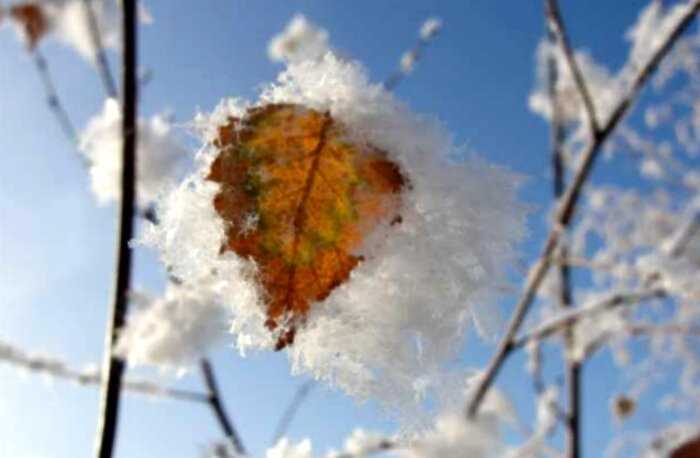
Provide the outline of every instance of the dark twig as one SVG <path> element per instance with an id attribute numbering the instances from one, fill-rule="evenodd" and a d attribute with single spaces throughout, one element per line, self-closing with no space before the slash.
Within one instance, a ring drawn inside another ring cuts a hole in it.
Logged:
<path id="1" fill-rule="evenodd" d="M 559 45 L 565 57 L 568 66 L 583 102 L 585 109 L 591 132 L 595 135 L 599 129 L 595 107 L 587 85 L 573 53 L 559 9 L 557 0 L 545 0 L 545 9 L 549 33 Z"/>
<path id="2" fill-rule="evenodd" d="M 137 0 L 122 0 L 123 26 L 123 44 L 122 145 L 122 160 L 121 193 L 116 274 L 113 301 L 106 333 L 102 379 L 100 410 L 96 439 L 95 456 L 99 458 L 112 458 L 115 445 L 122 380 L 125 364 L 123 360 L 113 355 L 112 349 L 115 344 L 126 317 L 131 277 L 131 252 L 129 244 L 133 234 L 136 186 L 135 185 L 137 130 L 136 122 L 138 89 L 137 72 Z"/>
<path id="3" fill-rule="evenodd" d="M 205 358 L 200 361 L 200 366 L 208 394 L 208 401 L 225 435 L 231 442 L 231 444 L 239 455 L 245 455 L 246 451 L 241 439 L 228 415 L 222 402 L 220 394 L 213 370 L 208 359 Z"/>
<path id="4" fill-rule="evenodd" d="M 102 41 L 99 25 L 94 8 L 92 4 L 92 0 L 83 0 L 84 7 L 85 9 L 91 38 L 95 54 L 95 62 L 97 66 L 105 92 L 109 98 L 117 98 L 118 94 L 115 82 L 111 72 Z"/>
<path id="5" fill-rule="evenodd" d="M 299 408 L 310 392 L 316 383 L 312 380 L 303 383 L 296 391 L 292 399 L 280 418 L 274 433 L 271 443 L 276 444 L 286 433 Z"/>
<path id="6" fill-rule="evenodd" d="M 560 198 L 565 188 L 564 144 L 565 140 L 565 129 L 562 121 L 561 108 L 556 89 L 559 76 L 558 61 L 551 52 L 548 59 L 549 87 L 549 95 L 551 103 L 551 156 L 553 176 L 553 192 L 556 203 Z M 580 394 L 581 362 L 566 358 L 565 365 L 565 375 L 568 391 L 568 410 L 565 414 L 563 420 L 566 430 L 566 441 L 567 457 L 572 458 L 580 458 Z M 564 308 L 570 308 L 572 304 L 572 288 L 570 270 L 567 264 L 558 265 L 557 271 L 559 278 L 559 297 L 560 305 Z M 560 27 L 548 27 L 548 32 L 550 43 L 555 44 L 559 35 L 562 47 L 568 49 L 568 42 L 565 35 L 563 25 L 555 20 Z M 566 349 L 570 350 L 573 345 L 573 330 L 571 326 L 567 326 L 564 337 Z M 562 240 L 559 250 L 559 256 L 567 258 L 568 249 Z M 551 16 L 558 16 L 555 2 L 548 2 L 555 6 L 548 8 Z M 582 93 L 586 92 L 585 83 L 581 79 Z M 572 57 L 568 64 L 572 67 L 576 65 Z M 597 129 L 597 125 L 593 125 L 592 130 Z"/>
<path id="7" fill-rule="evenodd" d="M 551 265 L 551 259 L 556 250 L 563 230 L 573 218 L 580 194 L 603 145 L 633 104 L 645 83 L 654 72 L 663 58 L 670 50 L 675 42 L 692 22 L 700 8 L 700 0 L 695 0 L 658 49 L 635 77 L 628 93 L 618 104 L 613 113 L 604 125 L 593 137 L 582 153 L 580 164 L 570 184 L 560 200 L 555 222 L 548 235 L 541 253 L 530 271 L 522 296 L 516 305 L 508 327 L 485 373 L 467 406 L 467 413 L 470 418 L 475 416 L 486 393 L 494 381 L 504 362 L 513 350 L 514 340 L 545 276 Z"/>

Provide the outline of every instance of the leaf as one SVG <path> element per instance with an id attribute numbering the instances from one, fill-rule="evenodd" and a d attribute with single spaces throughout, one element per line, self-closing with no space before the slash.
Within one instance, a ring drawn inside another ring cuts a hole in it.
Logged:
<path id="1" fill-rule="evenodd" d="M 214 207 L 227 224 L 226 240 L 221 251 L 233 251 L 242 257 L 254 260 L 259 269 L 259 280 L 265 292 L 267 316 L 266 326 L 278 336 L 276 350 L 293 343 L 297 326 L 303 323 L 312 303 L 322 300 L 349 278 L 351 272 L 363 258 L 357 254 L 366 235 L 382 224 L 400 224 L 401 193 L 407 183 L 398 166 L 388 158 L 386 153 L 370 145 L 354 143 L 349 139 L 346 128 L 327 114 L 293 104 L 271 104 L 249 109 L 242 119 L 230 118 L 228 123 L 220 128 L 214 146 L 220 150 L 212 165 L 208 179 L 222 185 L 214 200 Z"/>
<path id="2" fill-rule="evenodd" d="M 700 435 L 692 438 L 687 441 L 683 444 L 679 446 L 674 450 L 670 453 L 670 458 L 697 458 L 700 454 Z"/>
<path id="3" fill-rule="evenodd" d="M 39 41 L 48 31 L 48 21 L 43 11 L 39 5 L 32 3 L 25 3 L 12 6 L 9 11 L 9 16 L 21 25 L 27 42 L 28 47 L 31 51 L 35 48 Z"/>

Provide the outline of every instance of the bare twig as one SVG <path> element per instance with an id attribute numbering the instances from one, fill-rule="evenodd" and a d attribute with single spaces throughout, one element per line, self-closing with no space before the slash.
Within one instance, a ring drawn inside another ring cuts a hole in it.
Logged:
<path id="1" fill-rule="evenodd" d="M 131 278 L 131 252 L 129 244 L 133 234 L 136 186 L 135 185 L 137 130 L 136 122 L 138 89 L 137 72 L 137 0 L 122 0 L 123 26 L 123 44 L 122 145 L 122 160 L 121 193 L 116 273 L 113 302 L 106 331 L 100 409 L 96 438 L 95 456 L 99 458 L 111 458 L 115 445 L 122 380 L 125 365 L 123 360 L 113 354 L 112 349 L 117 340 L 119 331 L 124 324 L 128 306 L 128 296 Z"/>
<path id="2" fill-rule="evenodd" d="M 656 69 L 663 58 L 668 53 L 675 42 L 693 21 L 700 7 L 700 0 L 695 0 L 647 63 L 643 66 L 635 77 L 628 93 L 618 104 L 613 113 L 601 129 L 594 135 L 582 154 L 580 164 L 570 184 L 560 200 L 559 207 L 556 214 L 555 223 L 549 233 L 539 257 L 531 269 L 522 296 L 516 305 L 508 327 L 482 379 L 467 407 L 467 415 L 474 418 L 487 391 L 495 379 L 504 362 L 513 349 L 514 340 L 521 325 L 551 264 L 551 258 L 556 249 L 563 230 L 570 222 L 574 215 L 580 194 L 603 145 L 633 104 L 644 84 Z"/>
<path id="3" fill-rule="evenodd" d="M 111 72 L 102 41 L 99 25 L 94 8 L 92 4 L 92 0 L 83 0 L 85 10 L 90 34 L 95 54 L 95 62 L 97 66 L 105 92 L 109 98 L 117 98 L 118 92 Z"/>
<path id="4" fill-rule="evenodd" d="M 545 9 L 548 27 L 550 33 L 555 39 L 564 54 L 567 64 L 577 86 L 578 92 L 582 99 L 585 109 L 591 132 L 595 135 L 599 128 L 594 104 L 587 85 L 573 53 L 559 9 L 557 0 L 545 0 Z"/>
<path id="5" fill-rule="evenodd" d="M 200 367 L 208 394 L 208 401 L 225 435 L 230 441 L 236 452 L 240 455 L 246 455 L 246 450 L 234 425 L 226 411 L 222 401 L 216 380 L 211 364 L 208 359 L 204 358 L 200 362 Z"/>
<path id="6" fill-rule="evenodd" d="M 296 390 L 292 399 L 280 418 L 274 432 L 271 443 L 276 444 L 286 433 L 299 408 L 310 392 L 316 383 L 312 380 L 309 380 L 300 385 L 298 389 Z"/>

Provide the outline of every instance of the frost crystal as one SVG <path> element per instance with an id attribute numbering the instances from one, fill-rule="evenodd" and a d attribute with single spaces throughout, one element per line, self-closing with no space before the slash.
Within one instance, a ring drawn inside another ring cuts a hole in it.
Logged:
<path id="1" fill-rule="evenodd" d="M 286 437 L 279 440 L 275 446 L 266 451 L 266 458 L 312 458 L 312 446 L 310 440 L 306 439 L 295 445 Z"/>
<path id="2" fill-rule="evenodd" d="M 305 60 L 315 60 L 320 58 L 329 50 L 328 33 L 325 29 L 321 28 L 307 20 L 303 15 L 298 14 L 289 22 L 283 32 L 273 37 L 268 46 L 268 55 L 270 59 L 274 61 L 291 62 L 299 62 Z"/>
<path id="3" fill-rule="evenodd" d="M 422 24 L 419 35 L 422 40 L 427 40 L 434 37 L 435 35 L 439 33 L 442 28 L 443 24 L 441 19 L 434 17 L 430 17 Z"/>
<path id="4" fill-rule="evenodd" d="M 176 369 L 181 369 L 195 362 L 216 344 L 221 343 L 226 334 L 227 321 L 225 308 L 206 294 L 196 293 L 183 286 L 170 285 L 162 297 L 156 298 L 140 295 L 135 296 L 137 308 L 128 317 L 127 325 L 121 333 L 116 349 L 116 353 L 126 358 L 132 365 L 151 364 Z"/>
<path id="5" fill-rule="evenodd" d="M 369 83 L 361 66 L 328 54 L 321 60 L 292 64 L 273 85 L 264 90 L 260 103 L 296 103 L 330 115 L 345 126 L 352 142 L 367 142 L 388 153 L 410 180 L 411 189 L 406 191 L 401 224 L 371 233 L 358 254 L 372 253 L 353 270 L 348 281 L 334 289 L 322 303 L 314 305 L 288 352 L 294 373 L 308 373 L 361 399 L 373 397 L 407 413 L 432 396 L 450 376 L 447 366 L 459 349 L 471 320 L 486 322 L 495 313 L 489 301 L 503 282 L 503 268 L 513 257 L 513 248 L 523 235 L 525 208 L 516 202 L 517 176 L 474 158 L 451 164 L 449 159 L 460 153 L 437 122 L 411 113 L 380 86 Z M 220 247 L 224 237 L 224 225 L 211 204 L 218 186 L 204 179 L 216 150 L 209 144 L 199 154 L 200 169 L 161 202 L 161 225 L 150 229 L 145 241 L 160 248 L 164 260 L 178 277 L 190 280 L 212 276 L 210 283 L 233 312 L 232 329 L 240 350 L 271 348 L 274 342 L 264 324 L 266 311 L 255 263 L 229 252 L 220 256 Z M 222 112 L 241 113 L 232 101 L 225 101 L 211 119 L 219 119 Z M 208 117 L 199 116 L 200 125 Z"/>
<path id="6" fill-rule="evenodd" d="M 121 191 L 121 109 L 116 99 L 106 99 L 102 112 L 90 120 L 80 139 L 80 149 L 89 162 L 92 189 L 99 204 L 103 205 L 119 200 Z M 172 126 L 165 116 L 157 115 L 148 120 L 140 119 L 138 123 L 137 169 L 137 194 L 139 206 L 145 207 L 156 198 L 158 194 L 169 181 L 175 179 L 179 163 L 186 155 L 186 151 L 173 137 Z"/>

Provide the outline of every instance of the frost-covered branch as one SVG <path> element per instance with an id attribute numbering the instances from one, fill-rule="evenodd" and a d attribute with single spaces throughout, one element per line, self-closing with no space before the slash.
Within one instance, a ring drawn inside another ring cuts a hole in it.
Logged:
<path id="1" fill-rule="evenodd" d="M 233 423 L 225 409 L 211 364 L 207 358 L 203 358 L 200 362 L 200 366 L 208 393 L 207 400 L 215 415 L 225 435 L 230 441 L 235 451 L 240 455 L 245 455 L 246 451 L 241 439 Z"/>
<path id="2" fill-rule="evenodd" d="M 81 370 L 70 367 L 66 362 L 54 357 L 28 353 L 6 342 L 0 341 L 0 362 L 34 373 L 41 374 L 75 383 L 82 386 L 97 385 L 101 383 L 99 370 L 90 368 Z M 125 390 L 140 394 L 177 400 L 200 402 L 205 403 L 209 401 L 206 394 L 193 391 L 166 387 L 146 380 L 126 379 L 123 384 Z"/>
<path id="3" fill-rule="evenodd" d="M 118 333 L 125 323 L 128 305 L 128 296 L 131 280 L 131 250 L 129 243 L 133 237 L 134 223 L 134 212 L 136 205 L 136 187 L 137 99 L 138 86 L 137 71 L 137 0 L 124 0 L 122 4 L 123 14 L 123 32 L 122 141 L 122 156 L 121 192 L 117 257 L 113 302 L 106 331 L 100 406 L 96 436 L 95 456 L 99 458 L 111 458 L 116 440 L 118 413 L 125 362 L 113 354 L 113 346 L 117 343 Z"/>
<path id="4" fill-rule="evenodd" d="M 286 433 L 291 423 L 303 402 L 308 396 L 310 392 L 315 385 L 315 381 L 311 380 L 305 382 L 296 390 L 292 399 L 280 418 L 274 432 L 273 437 L 272 444 L 277 443 Z"/>
<path id="5" fill-rule="evenodd" d="M 514 347 L 514 340 L 551 265 L 551 259 L 558 246 L 563 231 L 573 218 L 580 195 L 603 145 L 635 102 L 641 89 L 680 36 L 690 25 L 700 9 L 700 0 L 695 0 L 690 5 L 657 49 L 641 68 L 633 79 L 628 92 L 617 104 L 610 117 L 594 135 L 585 148 L 571 183 L 560 200 L 553 226 L 548 235 L 541 254 L 531 269 L 521 298 L 516 305 L 509 325 L 480 383 L 467 407 L 468 417 L 475 416 L 486 392 L 494 381 L 504 362 Z"/>

